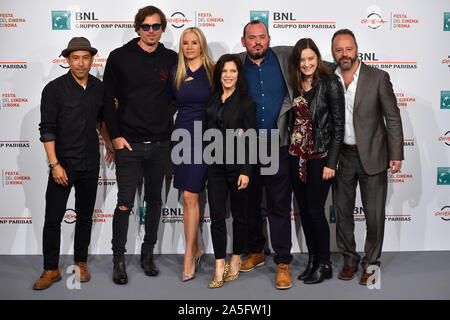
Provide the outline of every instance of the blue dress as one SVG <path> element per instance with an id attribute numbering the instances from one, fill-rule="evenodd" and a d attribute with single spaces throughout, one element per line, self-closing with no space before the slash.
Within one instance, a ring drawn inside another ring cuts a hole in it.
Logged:
<path id="1" fill-rule="evenodd" d="M 193 73 L 188 67 L 187 72 L 187 78 L 192 77 L 194 80 L 187 81 L 183 81 L 180 86 L 180 90 L 177 90 L 174 84 L 174 78 L 176 71 L 172 72 L 172 90 L 178 105 L 178 113 L 175 122 L 175 130 L 181 128 L 189 131 L 191 138 L 191 150 L 190 155 L 191 163 L 174 164 L 174 187 L 179 189 L 197 193 L 203 191 L 206 179 L 206 165 L 203 161 L 203 156 L 200 164 L 194 164 L 194 121 L 201 121 L 205 107 L 211 96 L 209 83 L 206 71 L 203 65 Z M 202 131 L 199 136 L 195 138 L 203 153 L 204 146 L 202 140 Z M 176 145 L 179 141 L 175 141 L 172 145 Z M 183 156 L 182 151 L 179 156 Z"/>

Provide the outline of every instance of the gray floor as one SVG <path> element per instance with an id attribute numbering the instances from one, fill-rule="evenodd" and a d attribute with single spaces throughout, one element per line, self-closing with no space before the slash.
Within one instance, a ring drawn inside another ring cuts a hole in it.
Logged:
<path id="1" fill-rule="evenodd" d="M 68 289 L 67 283 L 71 275 L 65 272 L 72 263 L 73 256 L 62 256 L 60 260 L 60 268 L 64 278 L 44 291 L 32 291 L 33 282 L 41 275 L 42 256 L 0 256 L 0 263 L 2 271 L 0 275 L 0 300 L 14 299 L 39 300 L 57 299 L 62 300 L 113 300 L 117 299 L 150 300 L 313 300 L 382 300 L 431 299 L 435 300 L 450 299 L 450 251 L 439 252 L 395 252 L 383 253 L 380 288 L 371 290 L 358 284 L 359 276 L 350 281 L 337 280 L 337 273 L 342 265 L 340 255 L 332 254 L 333 268 L 333 278 L 317 285 L 306 285 L 295 279 L 306 263 L 306 254 L 295 254 L 291 267 L 294 285 L 290 290 L 275 290 L 276 266 L 270 256 L 266 265 L 247 273 L 241 274 L 237 281 L 227 283 L 221 288 L 212 290 L 207 287 L 212 278 L 214 270 L 214 257 L 208 254 L 203 261 L 201 268 L 197 270 L 196 278 L 186 283 L 180 282 L 183 255 L 157 255 L 155 261 L 161 271 L 158 277 L 146 277 L 139 266 L 139 255 L 127 256 L 128 285 L 118 286 L 111 281 L 112 264 L 110 255 L 101 255 L 91 256 L 88 265 L 92 278 L 89 282 L 81 284 L 81 289 Z"/>

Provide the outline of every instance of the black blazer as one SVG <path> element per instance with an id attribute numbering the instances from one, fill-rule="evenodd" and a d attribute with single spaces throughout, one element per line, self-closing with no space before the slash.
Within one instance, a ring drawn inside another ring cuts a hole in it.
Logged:
<path id="1" fill-rule="evenodd" d="M 222 92 L 215 92 L 210 99 L 206 106 L 203 118 L 203 130 L 205 131 L 211 128 L 216 128 L 222 131 L 224 152 L 224 163 L 225 165 L 226 153 L 226 129 L 242 129 L 245 133 L 248 129 L 252 129 L 256 130 L 256 104 L 248 94 L 240 92 L 236 90 L 225 102 L 222 118 L 223 122 L 219 124 L 217 120 L 217 111 L 222 102 L 221 98 Z M 236 137 L 234 143 L 234 164 L 226 164 L 227 171 L 236 171 L 242 174 L 251 177 L 252 167 L 249 160 L 249 139 L 245 138 L 245 164 L 237 164 L 237 139 L 241 139 L 241 137 Z"/>

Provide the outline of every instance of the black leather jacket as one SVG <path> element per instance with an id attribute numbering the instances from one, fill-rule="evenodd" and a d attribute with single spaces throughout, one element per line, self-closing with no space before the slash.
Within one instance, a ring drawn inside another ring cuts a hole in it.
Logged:
<path id="1" fill-rule="evenodd" d="M 312 121 L 312 126 L 314 153 L 328 152 L 327 160 L 325 166 L 332 169 L 336 169 L 340 151 L 344 137 L 345 121 L 345 100 L 343 87 L 335 73 L 327 76 L 317 83 L 313 83 L 314 95 L 309 101 L 310 117 Z M 290 120 L 290 136 L 294 127 L 294 118 L 293 109 L 291 109 Z"/>

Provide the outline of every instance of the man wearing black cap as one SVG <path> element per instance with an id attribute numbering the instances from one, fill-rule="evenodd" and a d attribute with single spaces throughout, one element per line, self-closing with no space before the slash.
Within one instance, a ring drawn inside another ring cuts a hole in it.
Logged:
<path id="1" fill-rule="evenodd" d="M 67 48 L 62 51 L 61 55 L 65 57 L 70 67 L 69 72 L 48 83 L 42 92 L 41 107 L 40 139 L 43 143 L 48 158 L 50 171 L 46 194 L 45 219 L 43 233 L 44 272 L 32 287 L 37 290 L 45 289 L 62 278 L 58 267 L 59 257 L 61 223 L 65 213 L 67 201 L 73 185 L 75 189 L 75 211 L 77 216 L 75 229 L 74 248 L 74 262 L 79 271 L 76 275 L 76 279 L 81 282 L 89 281 L 90 275 L 86 266 L 91 233 L 92 218 L 95 202 L 98 182 L 99 162 L 99 152 L 98 129 L 104 138 L 107 148 L 107 155 L 104 159 L 111 160 L 113 148 L 105 125 L 101 122 L 105 103 L 105 91 L 101 81 L 89 74 L 96 50 L 85 37 L 76 37 L 70 40 Z"/>

